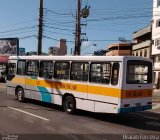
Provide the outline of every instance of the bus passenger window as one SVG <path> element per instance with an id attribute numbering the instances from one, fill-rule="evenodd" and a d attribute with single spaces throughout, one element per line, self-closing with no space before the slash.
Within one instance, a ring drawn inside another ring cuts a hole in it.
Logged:
<path id="1" fill-rule="evenodd" d="M 38 76 L 39 72 L 39 62 L 37 61 L 28 61 L 27 70 L 27 75 L 30 76 Z"/>
<path id="2" fill-rule="evenodd" d="M 90 78 L 90 82 L 99 83 L 105 84 L 109 84 L 110 82 L 111 68 L 111 64 L 109 63 L 92 63 L 91 66 Z"/>
<path id="3" fill-rule="evenodd" d="M 52 79 L 53 75 L 53 62 L 51 61 L 42 61 L 41 60 L 40 65 L 39 77 L 42 77 L 48 79 Z"/>
<path id="4" fill-rule="evenodd" d="M 8 75 L 15 75 L 16 73 L 16 64 L 14 63 L 9 63 L 8 66 Z"/>
<path id="5" fill-rule="evenodd" d="M 56 62 L 55 65 L 54 74 L 54 78 L 59 79 L 69 79 L 69 74 L 70 66 L 69 62 Z"/>
<path id="6" fill-rule="evenodd" d="M 89 68 L 88 63 L 82 62 L 73 62 L 71 68 L 71 80 L 82 81 L 88 81 L 88 66 Z"/>
<path id="7" fill-rule="evenodd" d="M 26 66 L 26 62 L 21 60 L 19 60 L 18 63 L 17 70 L 17 74 L 20 75 L 25 75 Z"/>
<path id="8" fill-rule="evenodd" d="M 118 84 L 119 74 L 119 63 L 114 63 L 112 69 L 112 73 L 111 84 L 113 85 L 117 85 Z"/>
<path id="9" fill-rule="evenodd" d="M 128 60 L 127 65 L 127 75 L 126 80 L 127 84 L 147 84 L 152 83 L 152 63 L 147 62 L 138 60 Z"/>

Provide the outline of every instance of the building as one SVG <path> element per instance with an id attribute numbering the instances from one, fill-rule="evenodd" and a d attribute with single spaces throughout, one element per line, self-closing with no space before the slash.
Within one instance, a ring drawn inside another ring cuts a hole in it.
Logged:
<path id="1" fill-rule="evenodd" d="M 107 50 L 106 55 L 109 56 L 125 56 L 132 55 L 132 43 L 125 42 L 121 42 L 121 43 L 112 44 L 108 46 L 107 45 Z"/>
<path id="2" fill-rule="evenodd" d="M 152 44 L 151 37 L 152 39 L 152 35 L 151 31 L 152 33 L 151 25 L 148 26 L 133 33 L 133 41 L 134 45 L 132 47 L 132 55 L 135 56 L 150 58 L 151 58 L 151 46 Z"/>
<path id="3" fill-rule="evenodd" d="M 51 55 L 58 55 L 58 52 L 59 48 L 57 47 L 49 47 L 48 54 Z"/>
<path id="4" fill-rule="evenodd" d="M 37 55 L 37 52 L 35 51 L 29 51 L 31 52 L 26 52 L 25 55 L 32 56 L 33 55 Z M 43 52 L 40 54 L 44 56 L 45 54 L 45 56 L 49 54 L 47 53 Z"/>
<path id="5" fill-rule="evenodd" d="M 60 40 L 57 45 L 56 47 L 49 47 L 48 54 L 51 55 L 67 55 L 67 50 L 66 39 L 60 39 Z"/>
<path id="6" fill-rule="evenodd" d="M 160 0 L 153 0 L 153 12 L 152 27 L 152 42 L 153 40 L 152 47 L 152 54 L 154 58 L 154 78 L 156 85 L 157 88 L 160 88 Z"/>
<path id="7" fill-rule="evenodd" d="M 19 48 L 19 55 L 25 55 L 25 48 Z"/>

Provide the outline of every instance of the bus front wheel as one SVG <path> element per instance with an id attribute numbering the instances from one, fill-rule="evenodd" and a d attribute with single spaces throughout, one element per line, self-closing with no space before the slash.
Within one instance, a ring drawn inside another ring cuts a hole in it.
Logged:
<path id="1" fill-rule="evenodd" d="M 24 102 L 25 99 L 24 92 L 23 88 L 18 88 L 16 91 L 16 95 L 19 102 Z"/>
<path id="2" fill-rule="evenodd" d="M 70 114 L 74 114 L 76 110 L 76 102 L 74 97 L 72 96 L 66 96 L 63 101 L 63 105 L 64 111 Z"/>

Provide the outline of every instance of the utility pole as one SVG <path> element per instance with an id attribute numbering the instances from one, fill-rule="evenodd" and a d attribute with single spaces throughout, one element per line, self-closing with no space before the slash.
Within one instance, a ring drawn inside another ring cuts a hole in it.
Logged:
<path id="1" fill-rule="evenodd" d="M 39 24 L 38 28 L 39 26 L 38 37 L 38 44 L 37 55 L 41 55 L 42 51 L 42 42 L 43 28 L 43 0 L 40 0 L 40 4 L 39 13 Z"/>
<path id="2" fill-rule="evenodd" d="M 81 0 L 78 0 L 77 2 L 77 6 L 76 21 L 76 26 L 75 41 L 75 46 L 74 55 L 80 55 L 81 40 Z"/>

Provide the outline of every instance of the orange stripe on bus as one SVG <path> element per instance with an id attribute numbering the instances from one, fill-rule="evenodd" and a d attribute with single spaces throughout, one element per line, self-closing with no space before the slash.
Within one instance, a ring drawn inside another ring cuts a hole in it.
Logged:
<path id="1" fill-rule="evenodd" d="M 153 90 L 151 89 L 143 89 L 139 90 L 122 90 L 121 98 L 139 98 L 152 97 L 152 94 Z"/>
<path id="2" fill-rule="evenodd" d="M 134 90 L 124 90 L 112 88 L 101 86 L 90 85 L 84 84 L 76 84 L 68 82 L 64 82 L 52 81 L 39 80 L 28 78 L 26 78 L 26 84 L 25 82 L 25 78 L 15 77 L 12 81 L 13 83 L 20 84 L 24 84 L 37 87 L 42 87 L 58 89 L 62 90 L 66 90 L 84 93 L 89 93 L 98 95 L 109 96 L 119 98 L 124 98 L 122 99 L 129 98 L 139 98 L 152 97 L 152 89 Z"/>

